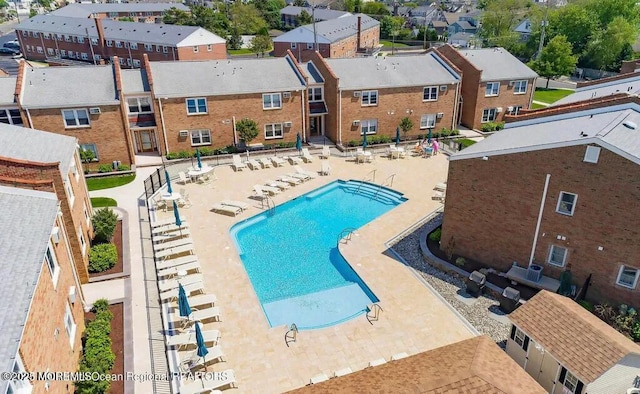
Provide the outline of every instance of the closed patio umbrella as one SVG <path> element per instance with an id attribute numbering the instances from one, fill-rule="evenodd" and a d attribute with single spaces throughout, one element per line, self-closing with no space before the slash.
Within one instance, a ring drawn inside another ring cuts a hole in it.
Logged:
<path id="1" fill-rule="evenodd" d="M 173 192 L 171 183 L 168 171 L 166 169 L 165 171 L 165 175 L 167 187 L 167 190 L 168 194 L 172 194 Z"/>
<path id="2" fill-rule="evenodd" d="M 192 312 L 187 298 L 186 293 L 181 283 L 179 285 L 178 301 L 179 315 L 182 317 L 188 317 L 191 313 Z"/>
<path id="3" fill-rule="evenodd" d="M 198 356 L 203 358 L 203 363 L 205 366 L 205 371 L 206 369 L 206 362 L 205 357 L 208 353 L 209 352 L 205 344 L 205 342 L 200 328 L 200 324 L 196 321 L 195 328 L 195 332 L 197 348 L 197 354 Z"/>
<path id="4" fill-rule="evenodd" d="M 567 269 L 561 273 L 559 280 L 560 281 L 560 285 L 557 291 L 557 293 L 564 296 L 568 296 L 571 295 L 572 291 L 572 275 L 571 271 Z"/>
<path id="5" fill-rule="evenodd" d="M 182 224 L 182 223 L 178 209 L 178 207 L 176 202 L 174 199 L 173 204 L 173 206 L 175 221 L 176 226 L 180 227 Z"/>
<path id="6" fill-rule="evenodd" d="M 301 138 L 300 133 L 297 133 L 296 142 L 296 148 L 300 153 L 302 149 L 302 142 Z"/>
<path id="7" fill-rule="evenodd" d="M 196 149 L 196 151 L 197 165 L 199 169 L 202 169 L 201 156 L 199 149 Z"/>
<path id="8" fill-rule="evenodd" d="M 395 142 L 396 146 L 399 146 L 400 144 L 400 129 L 401 128 L 397 127 L 396 132 Z"/>
<path id="9" fill-rule="evenodd" d="M 431 143 L 432 137 L 432 130 L 430 127 L 428 130 L 427 142 L 430 143 Z"/>
<path id="10" fill-rule="evenodd" d="M 363 145 L 362 143 L 363 150 L 368 146 L 367 139 L 366 131 L 363 136 Z"/>

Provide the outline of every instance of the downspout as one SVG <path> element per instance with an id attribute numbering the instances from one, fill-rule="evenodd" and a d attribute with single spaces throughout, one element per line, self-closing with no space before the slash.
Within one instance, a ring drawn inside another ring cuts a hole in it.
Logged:
<path id="1" fill-rule="evenodd" d="M 167 135 L 165 126 L 165 122 L 164 118 L 162 105 L 161 102 L 161 98 L 158 98 L 159 109 L 161 120 L 163 135 L 164 142 L 165 144 L 165 150 L 167 155 L 169 153 L 169 149 Z M 162 154 L 160 151 L 160 155 L 162 156 Z"/>
<path id="2" fill-rule="evenodd" d="M 460 90 L 461 81 L 457 83 L 456 89 L 455 100 L 454 109 L 451 127 L 452 129 L 456 129 L 457 118 L 459 111 Z"/>
<path id="3" fill-rule="evenodd" d="M 29 125 L 30 128 L 34 128 L 32 121 L 32 120 L 29 109 L 28 108 L 24 108 L 26 112 L 27 116 L 27 118 Z"/>
<path id="4" fill-rule="evenodd" d="M 68 235 L 65 228 L 62 215 L 60 215 L 59 218 L 61 222 L 60 225 L 59 230 L 63 233 L 63 237 L 65 241 L 66 248 L 69 260 L 71 266 L 77 292 L 79 294 L 81 303 L 83 307 L 83 310 L 85 310 L 86 305 L 81 283 L 77 273 L 73 257 L 71 253 L 71 249 L 70 242 L 68 238 Z"/>
<path id="5" fill-rule="evenodd" d="M 304 101 L 305 93 L 306 89 L 302 89 L 301 92 L 301 99 L 302 119 L 302 126 L 303 138 L 303 142 L 307 143 L 306 136 L 306 117 L 305 112 L 306 114 L 305 107 L 305 99 Z"/>
<path id="6" fill-rule="evenodd" d="M 535 232 L 529 262 L 530 267 L 533 263 L 534 255 L 536 247 L 544 208 L 544 204 L 546 199 L 551 174 L 547 174 L 546 176 L 544 188 L 540 206 Z"/>
<path id="7" fill-rule="evenodd" d="M 233 134 L 233 142 L 234 146 L 237 146 L 237 138 L 236 121 L 236 117 L 234 116 L 232 116 Z"/>
<path id="8" fill-rule="evenodd" d="M 530 97 L 529 101 L 529 105 L 528 109 L 530 109 L 532 108 L 533 100 L 533 93 L 535 90 L 536 85 L 537 81 L 537 77 L 533 79 Z"/>
<path id="9" fill-rule="evenodd" d="M 338 110 L 339 111 L 338 116 L 338 122 L 339 120 L 338 129 L 338 144 L 342 144 L 342 106 L 341 89 L 338 89 L 338 99 L 339 103 Z"/>

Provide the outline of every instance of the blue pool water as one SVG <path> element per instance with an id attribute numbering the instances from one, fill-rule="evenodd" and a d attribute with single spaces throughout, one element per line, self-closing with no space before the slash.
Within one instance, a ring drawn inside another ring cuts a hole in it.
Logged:
<path id="1" fill-rule="evenodd" d="M 271 327 L 295 323 L 301 329 L 320 328 L 341 322 L 365 312 L 367 304 L 379 301 L 376 297 L 338 251 L 337 242 L 340 232 L 346 228 L 359 228 L 405 201 L 401 194 L 386 188 L 379 189 L 377 185 L 355 181 L 336 181 L 276 207 L 274 215 L 264 212 L 233 226 L 231 232 L 243 263 Z"/>

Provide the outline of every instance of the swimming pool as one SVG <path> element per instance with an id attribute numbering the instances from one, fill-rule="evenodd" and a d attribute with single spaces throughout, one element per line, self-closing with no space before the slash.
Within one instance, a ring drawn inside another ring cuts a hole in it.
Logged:
<path id="1" fill-rule="evenodd" d="M 363 313 L 367 305 L 379 300 L 341 255 L 337 248 L 338 235 L 346 228 L 359 228 L 407 200 L 399 193 L 370 183 L 355 181 L 336 181 L 276 207 L 274 213 L 263 212 L 233 226 L 231 232 L 241 259 L 271 327 L 296 323 L 299 329 L 319 328 L 339 323 Z"/>

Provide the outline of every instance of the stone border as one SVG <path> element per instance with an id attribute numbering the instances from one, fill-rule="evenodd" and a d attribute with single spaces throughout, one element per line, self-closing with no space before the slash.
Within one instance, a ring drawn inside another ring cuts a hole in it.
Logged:
<path id="1" fill-rule="evenodd" d="M 88 283 L 102 282 L 103 281 L 128 277 L 130 276 L 131 267 L 130 254 L 130 245 L 129 222 L 129 216 L 127 211 L 118 207 L 108 207 L 117 213 L 118 217 L 122 222 L 121 226 L 122 230 L 122 249 L 123 271 L 124 272 L 92 277 L 94 278 L 89 278 Z M 103 209 L 101 208 L 97 208 L 92 211 L 98 209 Z"/>

